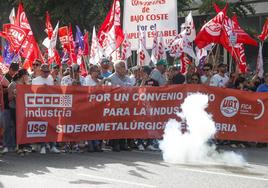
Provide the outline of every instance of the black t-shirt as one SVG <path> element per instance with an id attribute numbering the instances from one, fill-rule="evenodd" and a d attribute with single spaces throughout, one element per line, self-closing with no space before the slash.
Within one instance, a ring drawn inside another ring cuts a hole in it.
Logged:
<path id="1" fill-rule="evenodd" d="M 159 83 L 153 79 L 149 79 L 151 80 L 147 80 L 145 83 L 146 86 L 159 86 Z"/>
<path id="2" fill-rule="evenodd" d="M 9 105 L 8 94 L 6 91 L 4 94 L 4 109 L 9 109 Z M 4 77 L 11 83 L 12 79 L 12 78 L 8 72 Z M 6 89 L 8 88 L 4 87 L 2 88 Z"/>

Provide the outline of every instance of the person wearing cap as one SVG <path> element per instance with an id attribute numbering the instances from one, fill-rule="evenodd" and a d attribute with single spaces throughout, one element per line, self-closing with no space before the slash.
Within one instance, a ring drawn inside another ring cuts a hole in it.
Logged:
<path id="1" fill-rule="evenodd" d="M 223 63 L 220 63 L 218 66 L 218 73 L 212 76 L 211 81 L 210 79 L 210 84 L 209 84 L 210 86 L 219 87 L 226 87 L 226 85 L 228 82 L 229 78 L 226 73 L 227 71 L 227 65 Z"/>
<path id="2" fill-rule="evenodd" d="M 257 92 L 268 92 L 268 73 L 265 73 L 264 78 L 264 83 L 259 85 L 256 91 Z"/>
<path id="3" fill-rule="evenodd" d="M 59 74 L 60 70 L 60 66 L 57 64 L 53 62 L 51 65 L 51 76 L 53 77 L 54 85 L 60 85 L 61 82 Z"/>
<path id="4" fill-rule="evenodd" d="M 84 77 L 83 78 L 80 74 L 80 66 L 77 64 L 73 64 L 70 68 L 70 74 L 66 76 L 63 77 L 61 81 L 61 85 L 64 86 L 78 85 L 85 86 L 86 84 Z"/>
<path id="5" fill-rule="evenodd" d="M 50 74 L 50 70 L 48 64 L 42 64 L 40 68 L 41 72 L 40 76 L 37 77 L 32 80 L 32 85 L 54 85 L 54 81 L 52 76 Z"/>
<path id="6" fill-rule="evenodd" d="M 100 62 L 101 68 L 101 75 L 103 78 L 107 78 L 112 75 L 112 72 L 109 70 L 110 66 L 110 62 L 107 58 L 103 58 L 103 60 L 102 58 Z"/>
<path id="7" fill-rule="evenodd" d="M 167 68 L 167 64 L 166 60 L 162 60 L 164 59 L 161 60 L 156 63 L 156 67 L 152 72 L 150 75 L 150 79 L 151 78 L 159 83 L 160 86 L 166 85 L 167 83 L 167 79 L 165 75 L 166 70 Z"/>

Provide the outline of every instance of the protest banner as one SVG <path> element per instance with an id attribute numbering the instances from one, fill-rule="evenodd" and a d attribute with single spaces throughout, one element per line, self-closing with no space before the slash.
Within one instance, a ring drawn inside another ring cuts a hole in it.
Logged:
<path id="1" fill-rule="evenodd" d="M 218 139 L 262 142 L 268 142 L 268 111 L 265 109 L 268 102 L 268 95 L 264 93 L 256 93 L 199 85 L 179 85 L 160 87 L 131 87 L 127 88 L 104 86 L 94 87 L 72 86 L 67 87 L 53 86 L 21 86 L 17 85 L 17 92 L 17 110 L 17 144 L 55 141 L 59 142 L 66 141 L 93 140 L 127 138 L 161 138 L 165 127 L 165 123 L 171 118 L 180 119 L 175 115 L 186 96 L 194 92 L 200 92 L 208 95 L 209 99 L 209 105 L 207 111 L 212 114 L 215 125 L 218 131 L 217 136 Z"/>
<path id="2" fill-rule="evenodd" d="M 177 0 L 162 0 L 158 1 L 152 0 L 147 1 L 131 0 L 124 0 L 124 11 L 123 26 L 124 30 L 128 35 L 128 37 L 131 43 L 131 50 L 137 50 L 138 46 L 139 32 L 145 31 L 147 43 L 146 46 L 147 49 L 151 49 L 153 45 L 153 39 L 156 32 L 157 32 L 158 37 L 163 37 L 165 44 L 169 43 L 170 40 L 176 36 L 178 32 L 177 11 Z"/>

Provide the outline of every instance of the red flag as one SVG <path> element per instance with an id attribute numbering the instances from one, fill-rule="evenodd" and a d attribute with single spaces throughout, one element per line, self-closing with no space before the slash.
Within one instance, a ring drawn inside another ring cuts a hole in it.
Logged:
<path id="1" fill-rule="evenodd" d="M 238 47 L 234 48 L 232 55 L 234 58 L 239 67 L 239 71 L 242 73 L 246 73 L 247 71 L 246 56 L 245 57 L 244 45 L 240 43 Z"/>
<path id="2" fill-rule="evenodd" d="M 99 30 L 98 35 L 99 42 L 102 47 L 103 47 L 104 53 L 107 57 L 120 46 L 124 39 L 124 36 L 123 31 L 121 27 L 120 20 L 120 1 L 118 0 L 114 0 L 113 4 L 109 12 Z"/>
<path id="3" fill-rule="evenodd" d="M 34 61 L 39 58 L 44 64 L 43 56 L 35 39 L 29 23 L 27 18 L 22 4 L 20 3 L 19 5 L 16 19 L 15 24 L 16 25 L 22 28 L 24 28 L 30 30 L 27 37 L 24 42 L 21 49 L 21 54 L 25 59 L 25 63 L 27 63 L 26 67 L 31 68 Z"/>
<path id="4" fill-rule="evenodd" d="M 4 37 L 5 38 L 9 41 L 11 49 L 12 52 L 17 53 L 18 53 L 25 39 L 27 38 L 29 31 L 28 29 L 25 29 L 12 24 L 4 24 L 3 27 L 3 32 L 0 32 L 0 36 Z"/>
<path id="5" fill-rule="evenodd" d="M 75 53 L 75 46 L 74 42 L 73 37 L 72 27 L 70 23 L 69 28 L 69 34 L 68 32 L 69 37 L 69 41 L 70 51 L 69 51 L 72 63 L 77 63 L 77 57 Z"/>
<path id="6" fill-rule="evenodd" d="M 51 38 L 53 34 L 53 28 L 51 22 L 50 16 L 47 10 L 46 15 L 46 30 L 45 30 L 47 34 L 49 39 L 51 39 Z"/>
<path id="7" fill-rule="evenodd" d="M 88 36 L 89 38 L 89 34 L 87 31 L 84 36 L 84 55 L 88 56 L 89 54 L 89 39 Z"/>
<path id="8" fill-rule="evenodd" d="M 234 15 L 231 20 L 228 16 L 225 16 L 224 23 L 224 28 L 226 31 L 229 38 L 230 36 L 230 34 L 233 33 L 236 35 L 237 39 L 236 43 L 241 43 L 256 46 L 258 46 L 258 43 L 245 32 L 240 26 L 236 15 Z M 221 11 L 219 7 L 214 3 L 213 5 L 216 12 L 217 13 L 219 13 Z"/>
<path id="9" fill-rule="evenodd" d="M 268 35 L 268 18 L 266 18 L 266 21 L 263 27 L 263 29 L 261 35 L 258 36 L 261 41 L 263 41 L 267 39 Z"/>
<path id="10" fill-rule="evenodd" d="M 222 31 L 223 26 L 223 22 L 226 14 L 226 10 L 228 6 L 227 4 L 224 9 L 221 11 L 212 19 L 203 26 L 200 31 L 197 35 L 195 41 L 195 42 L 200 49 L 205 47 L 206 46 L 211 43 L 220 43 L 220 39 Z"/>

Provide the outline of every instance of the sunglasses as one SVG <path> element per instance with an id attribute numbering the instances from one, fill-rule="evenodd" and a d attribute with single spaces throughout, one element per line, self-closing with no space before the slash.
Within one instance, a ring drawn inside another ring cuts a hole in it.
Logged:
<path id="1" fill-rule="evenodd" d="M 199 81 L 199 79 L 197 78 L 193 78 L 190 80 L 195 81 Z"/>
<path id="2" fill-rule="evenodd" d="M 209 71 L 211 69 L 203 69 L 203 71 Z"/>
<path id="3" fill-rule="evenodd" d="M 32 64 L 32 65 L 37 67 L 42 65 L 40 64 Z"/>

